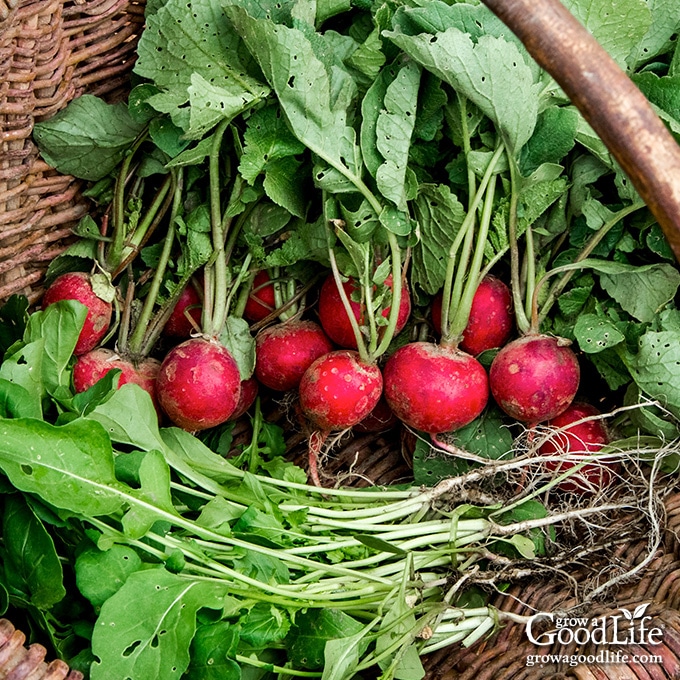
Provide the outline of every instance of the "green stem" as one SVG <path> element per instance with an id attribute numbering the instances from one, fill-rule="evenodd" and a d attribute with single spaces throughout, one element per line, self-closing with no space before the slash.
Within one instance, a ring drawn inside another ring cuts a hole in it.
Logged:
<path id="1" fill-rule="evenodd" d="M 519 171 L 515 160 L 508 153 L 508 162 L 510 170 L 511 192 L 508 221 L 508 232 L 510 247 L 511 269 L 511 286 L 518 330 L 523 334 L 529 331 L 530 326 L 522 299 L 519 266 L 519 253 L 517 232 L 519 192 Z"/>
<path id="2" fill-rule="evenodd" d="M 526 277 L 525 309 L 524 312 L 527 318 L 532 319 L 532 306 L 536 284 L 536 258 L 533 234 L 533 230 L 530 224 L 526 227 L 525 238 Z M 538 331 L 533 328 L 533 324 L 530 324 L 530 334 Z"/>
<path id="3" fill-rule="evenodd" d="M 450 326 L 448 340 L 456 345 L 460 340 L 468 322 L 473 299 L 479 285 L 479 275 L 483 262 L 485 247 L 492 215 L 496 183 L 496 179 L 494 175 L 489 183 L 483 208 L 475 250 L 471 265 L 468 272 L 466 284 L 461 296 L 457 309 Z"/>
<path id="4" fill-rule="evenodd" d="M 225 132 L 229 124 L 229 120 L 225 119 L 219 123 L 215 131 L 209 161 L 210 212 L 213 247 L 213 263 L 210 268 L 214 273 L 214 277 L 210 282 L 212 286 L 212 296 L 207 327 L 203 329 L 210 337 L 216 337 L 220 332 L 226 320 L 226 306 L 228 282 L 227 265 L 224 255 L 225 248 L 224 227 L 222 220 L 221 203 L 220 197 L 221 193 L 219 165 L 221 144 Z"/>
<path id="5" fill-rule="evenodd" d="M 349 298 L 345 292 L 341 274 L 338 268 L 333 249 L 329 247 L 329 257 L 332 273 L 345 311 L 352 328 L 355 338 L 359 355 L 362 362 L 366 363 L 370 363 L 370 356 L 368 350 L 357 321 L 352 309 Z"/>
<path id="6" fill-rule="evenodd" d="M 476 216 L 476 212 L 485 195 L 488 185 L 504 150 L 502 143 L 497 148 L 491 158 L 460 229 L 456 235 L 449 251 L 447 266 L 443 291 L 442 306 L 442 344 L 446 346 L 452 344 L 453 340 L 450 335 L 449 324 L 451 313 L 455 311 L 452 299 L 452 285 L 456 268 L 456 261 L 458 249 L 463 239 L 472 228 Z"/>
<path id="7" fill-rule="evenodd" d="M 174 175 L 175 183 L 173 198 L 173 202 L 167 231 L 158 263 L 135 328 L 129 343 L 129 351 L 136 355 L 140 355 L 149 325 L 171 254 L 176 231 L 175 220 L 180 210 L 183 194 L 183 168 L 179 168 Z M 155 344 L 160 331 L 156 337 L 148 338 L 147 346 Z"/>
<path id="8" fill-rule="evenodd" d="M 301 671 L 280 666 L 242 655 L 236 654 L 234 658 L 239 663 L 266 670 L 268 672 L 297 677 L 318 678 L 322 676 L 322 672 L 308 671 Z"/>
<path id="9" fill-rule="evenodd" d="M 111 246 L 106 259 L 106 268 L 111 271 L 119 266 L 126 238 L 124 219 L 125 211 L 125 187 L 132 160 L 135 154 L 148 135 L 147 130 L 137 138 L 122 162 L 117 177 L 114 192 L 112 211 L 113 233 Z"/>
<path id="10" fill-rule="evenodd" d="M 390 248 L 392 276 L 392 289 L 390 313 L 388 317 L 388 323 L 384 331 L 379 344 L 372 358 L 375 359 L 383 355 L 388 348 L 395 334 L 401 303 L 403 280 L 401 254 L 397 237 L 394 233 L 387 231 L 388 243 Z"/>
<path id="11" fill-rule="evenodd" d="M 249 454 L 248 467 L 249 472 L 254 473 L 256 472 L 260 460 L 258 448 L 258 442 L 260 430 L 262 422 L 262 415 L 260 405 L 260 397 L 258 396 L 255 402 L 255 413 L 252 422 L 252 434 Z"/>

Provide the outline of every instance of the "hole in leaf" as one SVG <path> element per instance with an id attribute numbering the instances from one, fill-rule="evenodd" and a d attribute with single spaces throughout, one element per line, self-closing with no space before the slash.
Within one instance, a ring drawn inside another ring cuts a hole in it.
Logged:
<path id="1" fill-rule="evenodd" d="M 33 473 L 33 467 L 29 465 L 25 464 L 22 464 L 21 467 L 22 472 L 27 475 L 32 475 Z"/>
<path id="2" fill-rule="evenodd" d="M 142 643 L 141 639 L 136 640 L 123 650 L 122 656 L 127 658 L 132 655 L 135 651 Z"/>

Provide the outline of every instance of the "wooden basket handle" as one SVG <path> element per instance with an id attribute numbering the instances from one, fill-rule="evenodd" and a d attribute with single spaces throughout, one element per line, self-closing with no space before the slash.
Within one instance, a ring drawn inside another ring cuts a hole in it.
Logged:
<path id="1" fill-rule="evenodd" d="M 484 4 L 496 14 L 519 38 L 535 61 L 553 77 L 599 136 L 625 172 L 659 223 L 676 257 L 680 262 L 680 147 L 637 87 L 592 36 L 558 0 L 483 0 Z"/>

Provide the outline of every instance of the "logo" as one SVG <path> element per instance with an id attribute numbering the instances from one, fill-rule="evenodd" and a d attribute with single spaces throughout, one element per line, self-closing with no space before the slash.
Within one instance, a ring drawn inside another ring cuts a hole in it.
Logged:
<path id="1" fill-rule="evenodd" d="M 633 612 L 619 607 L 620 614 L 591 619 L 585 618 L 561 618 L 552 613 L 538 613 L 529 618 L 526 629 L 527 636 L 532 643 L 538 646 L 545 646 L 557 643 L 564 645 L 575 643 L 580 646 L 590 645 L 605 646 L 615 645 L 622 646 L 633 644 L 642 645 L 657 645 L 662 643 L 663 629 L 651 625 L 653 618 L 645 614 L 650 603 L 639 605 Z M 545 630 L 546 624 L 549 629 Z"/>

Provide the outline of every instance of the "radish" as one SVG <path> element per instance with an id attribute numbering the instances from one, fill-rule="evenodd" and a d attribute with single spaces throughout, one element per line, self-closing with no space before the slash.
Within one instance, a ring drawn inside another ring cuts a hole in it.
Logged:
<path id="1" fill-rule="evenodd" d="M 385 397 L 389 406 L 398 418 L 411 427 L 432 434 L 452 431 L 464 426 L 479 416 L 487 404 L 489 393 L 487 374 L 482 365 L 472 356 L 454 347 L 441 346 L 425 342 L 414 342 L 401 347 L 392 354 L 384 367 Z"/>
<path id="2" fill-rule="evenodd" d="M 274 285 L 270 283 L 270 278 L 267 270 L 262 270 L 255 275 L 253 282 L 252 291 L 246 303 L 243 313 L 244 318 L 252 322 L 260 321 L 276 309 Z"/>
<path id="3" fill-rule="evenodd" d="M 374 408 L 378 402 L 382 393 L 383 383 L 382 375 L 377 365 L 363 362 L 358 352 L 347 350 L 335 350 L 315 360 L 304 374 L 299 386 L 300 406 L 303 412 L 317 429 L 310 437 L 308 454 L 310 475 L 314 485 L 321 486 L 318 471 L 318 456 L 323 443 L 330 432 L 350 428 L 365 418 Z"/>
<path id="4" fill-rule="evenodd" d="M 313 321 L 288 321 L 265 329 L 258 334 L 256 340 L 256 363 L 255 374 L 258 381 L 269 388 L 279 391 L 288 391 L 298 386 L 304 373 L 315 360 L 331 351 L 333 346 L 321 327 Z"/>
<path id="5" fill-rule="evenodd" d="M 85 305 L 88 309 L 87 315 L 76 344 L 74 351 L 74 355 L 81 355 L 95 348 L 107 332 L 111 322 L 112 310 L 112 304 L 99 297 L 93 290 L 90 276 L 82 272 L 74 272 L 61 275 L 50 285 L 43 297 L 42 305 L 43 309 L 54 303 L 63 300 L 76 300 Z"/>
<path id="6" fill-rule="evenodd" d="M 157 392 L 159 403 L 172 422 L 187 431 L 197 431 L 216 426 L 226 421 L 235 411 L 239 402 L 241 389 L 241 380 L 238 365 L 228 350 L 216 341 L 199 338 L 195 338 L 186 341 L 172 349 L 166 356 L 161 365 L 157 382 Z"/>
<path id="7" fill-rule="evenodd" d="M 609 440 L 609 435 L 601 419 L 589 420 L 585 422 L 578 422 L 586 418 L 600 415 L 600 411 L 589 403 L 574 402 L 564 412 L 545 423 L 549 427 L 558 430 L 540 446 L 539 453 L 548 456 L 554 456 L 563 452 L 574 453 L 592 453 L 600 451 Z M 558 484 L 559 489 L 566 492 L 583 492 L 601 489 L 609 484 L 618 465 L 607 463 L 586 463 L 580 470 Z M 577 463 L 573 461 L 546 461 L 545 467 L 552 472 L 561 472 L 573 467 Z"/>
<path id="8" fill-rule="evenodd" d="M 514 340 L 501 349 L 492 362 L 489 375 L 491 391 L 500 408 L 513 418 L 531 425 L 554 418 L 566 410 L 573 400 L 579 387 L 580 369 L 576 354 L 560 339 L 545 335 L 529 334 Z"/>
<path id="9" fill-rule="evenodd" d="M 113 369 L 120 369 L 121 373 L 119 377 L 118 387 L 128 383 L 137 384 L 150 395 L 158 412 L 156 392 L 156 382 L 161 363 L 157 360 L 152 358 L 146 358 L 137 365 L 130 361 L 121 357 L 115 351 L 105 348 L 98 348 L 79 356 L 73 368 L 73 381 L 75 393 L 83 392 L 91 387 Z"/>
<path id="10" fill-rule="evenodd" d="M 357 349 L 357 342 L 349 318 L 343 305 L 340 293 L 332 273 L 325 280 L 321 288 L 318 306 L 319 320 L 324 330 L 331 340 L 341 347 L 351 349 Z M 365 324 L 365 308 L 362 304 L 351 299 L 352 294 L 359 288 L 354 280 L 350 279 L 343 283 L 343 288 L 350 301 L 351 308 L 356 319 L 360 326 Z M 404 286 L 401 292 L 401 300 L 394 335 L 398 334 L 404 327 L 407 322 L 411 312 L 411 303 L 408 288 Z M 384 282 L 388 287 L 392 288 L 392 277 L 390 274 Z M 390 312 L 390 306 L 382 311 L 382 316 L 387 319 Z"/>
<path id="11" fill-rule="evenodd" d="M 508 340 L 512 332 L 514 321 L 511 291 L 506 284 L 495 276 L 487 275 L 481 281 L 473 297 L 468 321 L 459 344 L 460 348 L 466 352 L 475 356 L 486 350 L 503 346 Z M 433 300 L 431 311 L 432 322 L 438 334 L 441 335 L 441 319 L 442 297 L 441 291 Z"/>
<path id="12" fill-rule="evenodd" d="M 255 401 L 259 391 L 259 382 L 253 377 L 241 381 L 240 398 L 235 410 L 228 419 L 228 421 L 235 421 L 245 414 Z"/>
<path id="13" fill-rule="evenodd" d="M 346 350 L 337 350 L 326 354 L 313 362 L 304 374 L 299 386 L 300 404 L 304 413 L 319 429 L 327 431 L 342 430 L 354 426 L 368 415 L 376 405 L 382 393 L 383 381 L 380 369 L 374 364 L 367 364 L 361 361 L 357 352 Z"/>
<path id="14" fill-rule="evenodd" d="M 199 327 L 201 319 L 201 299 L 194 287 L 188 284 L 183 290 L 175 305 L 171 314 L 163 329 L 164 334 L 169 337 L 183 339 L 188 339 L 191 335 L 192 331 Z"/>

